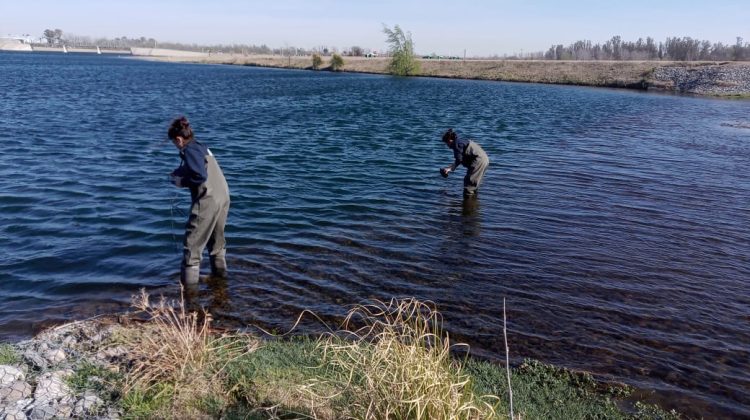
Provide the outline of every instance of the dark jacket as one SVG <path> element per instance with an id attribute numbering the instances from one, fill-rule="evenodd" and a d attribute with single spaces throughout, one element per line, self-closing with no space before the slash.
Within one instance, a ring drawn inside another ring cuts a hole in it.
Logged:
<path id="1" fill-rule="evenodd" d="M 451 147 L 454 153 L 454 158 L 455 160 L 452 166 L 452 170 L 455 170 L 458 166 L 462 165 L 468 168 L 474 162 L 475 156 L 467 156 L 465 152 L 467 147 L 471 141 L 470 140 L 459 135 L 458 134 L 456 139 L 453 143 Z"/>
<path id="2" fill-rule="evenodd" d="M 180 152 L 181 165 L 171 173 L 180 178 L 182 186 L 190 188 L 192 201 L 196 202 L 204 197 L 211 196 L 214 200 L 219 202 L 228 201 L 228 189 L 222 172 L 213 156 L 206 146 L 192 139 Z M 209 179 L 209 170 L 215 174 L 210 177 L 216 179 Z"/>
<path id="3" fill-rule="evenodd" d="M 184 148 L 180 150 L 179 155 L 181 159 L 181 163 L 179 167 L 173 171 L 173 175 L 177 176 L 182 178 L 182 185 L 187 187 L 194 188 L 206 181 L 207 175 L 205 157 L 207 154 L 207 147 L 194 140 L 188 143 Z"/>

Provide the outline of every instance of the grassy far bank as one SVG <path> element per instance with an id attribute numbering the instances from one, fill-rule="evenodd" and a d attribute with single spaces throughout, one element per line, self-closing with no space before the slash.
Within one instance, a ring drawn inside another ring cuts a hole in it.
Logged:
<path id="1" fill-rule="evenodd" d="M 642 89 L 649 89 L 723 97 L 750 97 L 750 62 L 680 62 L 658 61 L 565 61 L 525 60 L 452 60 L 418 59 L 419 71 L 415 76 L 503 81 Z M 218 54 L 200 58 L 178 57 L 140 57 L 152 61 L 205 63 L 300 69 L 313 69 L 312 58 L 304 56 L 291 57 L 263 55 Z M 350 72 L 389 74 L 390 58 L 346 57 L 340 70 Z"/>
<path id="2" fill-rule="evenodd" d="M 503 366 L 468 358 L 455 358 L 455 346 L 441 328 L 442 318 L 432 305 L 411 299 L 357 306 L 350 313 L 341 329 L 318 337 L 269 337 L 262 339 L 251 335 L 218 333 L 210 329 L 211 318 L 186 311 L 182 305 L 173 306 L 164 300 L 154 305 L 144 293 L 134 303 L 150 321 L 93 326 L 85 323 L 79 328 L 60 328 L 67 333 L 48 339 L 44 348 L 55 348 L 54 341 L 81 345 L 61 348 L 79 356 L 64 379 L 74 395 L 96 395 L 100 404 L 90 409 L 89 416 L 115 412 L 125 418 L 246 418 L 466 419 L 509 418 L 509 399 L 507 373 Z M 623 410 L 621 401 L 632 391 L 624 386 L 607 387 L 597 383 L 587 374 L 575 373 L 531 360 L 511 370 L 515 417 L 533 419 L 565 419 L 596 418 L 619 419 L 649 418 L 670 419 L 679 416 L 641 403 Z M 0 364 L 19 364 L 20 357 L 12 346 L 0 346 Z M 91 337 L 107 336 L 93 346 Z"/>

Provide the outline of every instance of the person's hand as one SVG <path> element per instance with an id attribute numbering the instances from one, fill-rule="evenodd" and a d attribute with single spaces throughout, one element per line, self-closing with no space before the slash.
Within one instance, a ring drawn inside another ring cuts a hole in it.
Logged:
<path id="1" fill-rule="evenodd" d="M 445 178 L 447 178 L 449 173 L 451 172 L 450 168 L 448 167 L 444 168 L 441 168 L 440 171 L 441 175 Z"/>
<path id="2" fill-rule="evenodd" d="M 169 176 L 170 178 L 170 182 L 176 186 L 176 187 L 180 188 L 184 186 L 182 183 L 182 177 L 178 176 L 173 173 L 172 172 Z"/>

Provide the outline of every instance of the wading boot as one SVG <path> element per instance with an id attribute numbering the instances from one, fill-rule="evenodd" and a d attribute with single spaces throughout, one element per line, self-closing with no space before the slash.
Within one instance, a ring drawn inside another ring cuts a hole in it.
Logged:
<path id="1" fill-rule="evenodd" d="M 181 271 L 181 282 L 183 286 L 187 287 L 194 286 L 198 285 L 199 281 L 200 270 L 200 266 L 196 265 L 197 266 L 182 266 Z"/>
<path id="2" fill-rule="evenodd" d="M 226 260 L 225 257 L 226 252 L 227 251 L 223 250 L 215 255 L 210 256 L 210 264 L 211 268 L 212 276 L 223 278 L 227 276 Z"/>

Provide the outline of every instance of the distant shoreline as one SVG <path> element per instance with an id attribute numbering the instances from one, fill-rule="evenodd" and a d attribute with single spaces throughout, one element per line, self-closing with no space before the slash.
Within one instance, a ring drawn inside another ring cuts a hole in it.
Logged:
<path id="1" fill-rule="evenodd" d="M 520 82 L 651 90 L 730 98 L 750 98 L 750 62 L 666 62 L 644 61 L 560 61 L 538 60 L 472 60 L 420 59 L 421 72 L 415 76 L 430 77 Z M 238 65 L 312 70 L 312 58 L 308 56 L 289 57 L 266 55 L 215 54 L 205 57 L 135 56 L 140 59 L 167 62 Z M 389 58 L 344 57 L 343 72 L 388 74 Z M 323 71 L 331 58 L 323 57 Z"/>
<path id="2" fill-rule="evenodd" d="M 428 77 L 552 84 L 632 89 L 670 92 L 714 97 L 750 99 L 750 62 L 686 62 L 664 61 L 573 61 L 551 60 L 418 59 L 421 64 L 421 71 L 414 76 Z M 167 62 L 235 65 L 312 70 L 312 56 L 253 55 L 195 52 L 153 48 L 136 48 L 117 50 L 71 47 L 64 51 L 109 54 L 127 54 L 139 59 Z M 344 57 L 343 72 L 379 74 L 388 74 L 389 57 Z M 34 47 L 32 51 L 63 52 L 62 47 Z M 327 70 L 330 57 L 323 57 L 323 71 Z M 19 45 L 4 45 L 8 50 Z"/>

